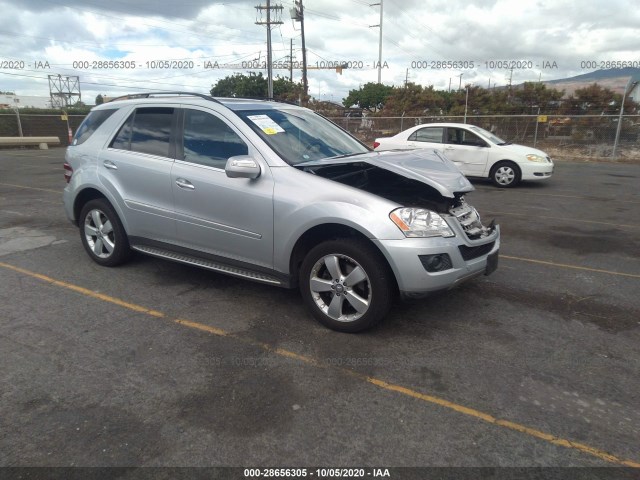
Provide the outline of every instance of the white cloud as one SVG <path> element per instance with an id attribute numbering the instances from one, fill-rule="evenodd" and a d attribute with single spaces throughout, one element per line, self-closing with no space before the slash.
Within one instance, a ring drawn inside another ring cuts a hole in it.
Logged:
<path id="1" fill-rule="evenodd" d="M 0 60 L 25 61 L 26 68 L 0 70 L 0 90 L 11 90 L 30 95 L 48 95 L 47 74 L 80 75 L 84 100 L 90 102 L 99 93 L 112 95 L 150 88 L 162 90 L 183 89 L 205 92 L 219 79 L 231 74 L 234 70 L 204 70 L 204 61 L 234 64 L 253 59 L 266 60 L 266 28 L 255 24 L 258 17 L 253 0 L 208 1 L 124 0 L 23 0 L 19 8 L 8 0 L 0 0 L 4 21 L 0 29 Z M 585 73 L 580 61 L 624 60 L 640 62 L 640 11 L 634 3 L 625 0 L 582 2 L 570 0 L 488 0 L 476 2 L 423 0 L 384 0 L 383 37 L 383 61 L 390 67 L 383 69 L 382 78 L 384 83 L 401 85 L 406 79 L 439 88 L 457 87 L 460 80 L 486 86 L 489 82 L 504 85 L 510 75 L 515 83 L 541 78 L 547 80 Z M 349 61 L 364 68 L 345 69 L 341 76 L 331 69 L 309 71 L 310 94 L 340 102 L 352 88 L 377 79 L 378 35 L 379 10 L 364 0 L 306 0 L 306 38 L 309 66 L 322 67 L 333 61 Z M 283 60 L 289 53 L 289 40 L 293 37 L 296 60 L 301 61 L 299 24 L 294 24 L 289 17 L 292 0 L 283 1 L 283 24 L 272 31 L 274 60 Z M 74 69 L 73 61 L 115 60 L 136 62 L 136 69 Z M 157 60 L 191 60 L 197 65 L 193 69 L 151 68 Z M 413 68 L 439 66 L 430 62 L 474 61 L 474 67 L 459 65 L 454 68 Z M 527 67 L 510 72 L 501 61 L 519 61 Z M 32 63 L 37 60 L 48 61 L 52 69 L 35 69 Z M 544 62 L 555 62 L 557 68 L 543 68 Z M 274 70 L 276 75 L 288 76 L 288 70 Z M 299 80 L 302 74 L 297 69 L 293 78 Z"/>

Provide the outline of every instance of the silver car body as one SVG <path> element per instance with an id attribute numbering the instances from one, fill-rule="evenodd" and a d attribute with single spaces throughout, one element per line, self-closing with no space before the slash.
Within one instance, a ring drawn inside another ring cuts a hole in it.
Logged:
<path id="1" fill-rule="evenodd" d="M 121 220 L 132 248 L 145 253 L 271 284 L 292 288 L 297 282 L 295 264 L 292 260 L 303 236 L 337 227 L 352 229 L 375 244 L 389 264 L 401 293 L 411 296 L 448 288 L 465 279 L 493 271 L 489 259 L 496 257 L 500 244 L 500 235 L 498 226 L 483 227 L 475 209 L 466 205 L 462 195 L 474 189 L 452 163 L 438 154 L 429 151 L 365 153 L 352 158 L 330 159 L 293 166 L 284 161 L 236 112 L 257 109 L 267 112 L 271 109 L 307 110 L 274 102 L 227 99 L 212 101 L 196 97 L 158 98 L 124 100 L 97 106 L 93 111 L 116 109 L 86 141 L 67 148 L 66 160 L 73 170 L 73 176 L 64 191 L 64 203 L 67 217 L 77 225 L 82 201 L 97 195 L 106 197 Z M 224 169 L 195 164 L 187 160 L 121 150 L 108 145 L 133 110 L 140 107 L 191 109 L 208 113 L 221 120 L 247 144 L 249 157 L 258 165 L 260 173 L 257 178 L 230 178 Z M 407 205 L 393 196 L 344 183 L 324 172 L 341 166 L 357 171 L 362 167 L 394 178 L 398 176 L 425 187 L 443 202 L 456 202 L 457 209 L 448 207 L 441 214 L 455 235 L 448 237 L 408 238 L 390 219 L 390 212 Z M 452 266 L 444 271 L 428 272 L 419 256 L 443 253 L 450 255 Z"/>

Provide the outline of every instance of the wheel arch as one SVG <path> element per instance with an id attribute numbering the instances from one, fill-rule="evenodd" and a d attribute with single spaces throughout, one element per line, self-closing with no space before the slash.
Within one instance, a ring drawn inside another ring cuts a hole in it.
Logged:
<path id="1" fill-rule="evenodd" d="M 358 230 L 350 226 L 336 223 L 326 223 L 312 226 L 302 234 L 295 243 L 290 255 L 289 264 L 289 270 L 293 287 L 299 286 L 299 274 L 300 268 L 304 259 L 310 250 L 321 243 L 330 240 L 356 238 L 366 242 L 372 246 L 379 254 L 380 258 L 392 274 L 394 287 L 398 292 L 398 284 L 396 276 L 386 257 L 376 244 L 364 234 Z"/>
<path id="2" fill-rule="evenodd" d="M 73 208 L 74 220 L 74 225 L 79 226 L 80 222 L 80 213 L 85 204 L 92 200 L 102 198 L 108 201 L 111 206 L 115 211 L 126 232 L 128 232 L 128 227 L 125 219 L 118 205 L 107 195 L 97 188 L 92 186 L 88 186 L 78 193 L 78 194 L 74 200 Z"/>

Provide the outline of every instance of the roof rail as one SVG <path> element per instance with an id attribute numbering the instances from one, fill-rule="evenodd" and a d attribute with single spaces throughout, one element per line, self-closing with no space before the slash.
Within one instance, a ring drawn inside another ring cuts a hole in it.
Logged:
<path id="1" fill-rule="evenodd" d="M 179 91 L 160 91 L 156 92 L 153 92 L 124 95 L 119 97 L 114 98 L 108 101 L 111 102 L 128 99 L 149 98 L 152 96 L 169 95 L 178 95 L 193 96 L 202 98 L 206 100 L 212 101 L 219 104 L 223 104 L 221 102 L 209 95 L 202 94 L 193 92 Z"/>

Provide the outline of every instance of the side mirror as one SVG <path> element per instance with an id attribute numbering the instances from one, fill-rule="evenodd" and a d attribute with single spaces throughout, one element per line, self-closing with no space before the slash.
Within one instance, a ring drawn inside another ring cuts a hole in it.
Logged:
<path id="1" fill-rule="evenodd" d="M 261 171 L 259 164 L 250 156 L 244 155 L 229 157 L 225 166 L 225 173 L 230 178 L 244 178 L 255 179 L 260 175 Z"/>

